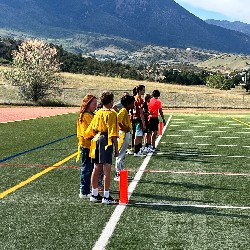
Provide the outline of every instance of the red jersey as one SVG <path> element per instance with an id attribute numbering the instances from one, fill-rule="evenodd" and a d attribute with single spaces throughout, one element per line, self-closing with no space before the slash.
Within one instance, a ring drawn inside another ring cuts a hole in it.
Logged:
<path id="1" fill-rule="evenodd" d="M 133 112 L 133 116 L 137 118 L 140 118 L 140 110 L 141 108 L 142 110 L 144 101 L 140 96 L 136 95 L 135 97 L 134 108 Z"/>
<path id="2" fill-rule="evenodd" d="M 159 113 L 159 109 L 162 108 L 162 103 L 159 99 L 155 98 L 151 98 L 149 103 L 148 104 L 148 109 L 150 114 L 151 112 L 151 117 L 158 117 Z"/>

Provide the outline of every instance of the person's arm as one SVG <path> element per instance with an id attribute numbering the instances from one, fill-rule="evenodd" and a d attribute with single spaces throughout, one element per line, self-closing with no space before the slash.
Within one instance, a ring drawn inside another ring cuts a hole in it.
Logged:
<path id="1" fill-rule="evenodd" d="M 144 113 L 142 108 L 140 108 L 140 116 L 142 123 L 143 129 L 144 131 L 146 127 L 145 126 L 145 118 Z"/>
<path id="2" fill-rule="evenodd" d="M 160 113 L 164 126 L 166 125 L 166 123 L 162 109 L 161 107 L 159 110 L 159 114 Z"/>
<path id="3" fill-rule="evenodd" d="M 118 146 L 118 141 L 116 136 L 112 136 L 112 140 L 114 147 L 114 157 L 117 157 L 119 153 Z"/>

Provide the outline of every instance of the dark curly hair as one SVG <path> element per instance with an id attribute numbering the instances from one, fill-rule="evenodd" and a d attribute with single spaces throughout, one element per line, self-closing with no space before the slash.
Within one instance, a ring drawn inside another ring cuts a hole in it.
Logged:
<path id="1" fill-rule="evenodd" d="M 113 93 L 106 91 L 108 92 L 103 92 L 100 98 L 101 103 L 104 105 L 106 105 L 110 103 L 114 100 L 114 96 Z"/>
<path id="2" fill-rule="evenodd" d="M 134 96 L 126 95 L 127 96 L 123 96 L 121 99 L 121 103 L 125 108 L 132 103 L 134 103 L 135 99 Z"/>

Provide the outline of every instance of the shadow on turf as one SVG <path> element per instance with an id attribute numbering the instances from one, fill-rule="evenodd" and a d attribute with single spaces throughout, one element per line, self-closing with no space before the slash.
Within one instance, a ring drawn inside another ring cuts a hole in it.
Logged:
<path id="1" fill-rule="evenodd" d="M 170 204 L 166 204 L 162 203 L 163 204 L 154 203 L 150 203 L 135 201 L 130 201 L 129 203 L 129 207 L 142 208 L 154 210 L 158 211 L 175 213 L 179 214 L 206 215 L 224 217 L 236 218 L 245 219 L 250 219 L 250 215 L 241 214 L 237 213 L 227 213 L 219 212 L 222 210 L 218 208 L 202 208 L 196 207 L 180 206 L 174 206 Z M 229 209 L 226 210 L 229 211 Z M 231 208 L 230 211 L 232 211 Z"/>

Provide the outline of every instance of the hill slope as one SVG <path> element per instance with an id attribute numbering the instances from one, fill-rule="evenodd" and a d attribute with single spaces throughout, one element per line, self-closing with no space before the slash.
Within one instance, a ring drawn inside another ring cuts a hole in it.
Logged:
<path id="1" fill-rule="evenodd" d="M 250 38 L 242 33 L 226 29 L 213 25 L 208 24 L 190 13 L 172 0 L 73 0 L 69 1 L 63 0 L 25 0 L 21 1 L 17 0 L 0 0 L 0 26 L 4 28 L 10 28 L 42 35 L 57 37 L 71 35 L 83 31 L 123 37 L 134 40 L 157 45 L 175 47 L 196 47 L 228 52 L 246 53 L 250 53 Z"/>

